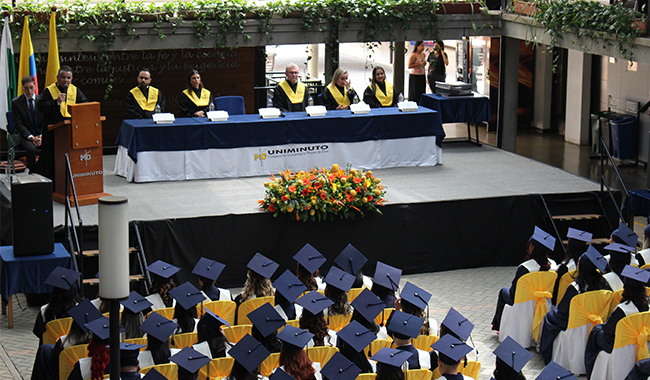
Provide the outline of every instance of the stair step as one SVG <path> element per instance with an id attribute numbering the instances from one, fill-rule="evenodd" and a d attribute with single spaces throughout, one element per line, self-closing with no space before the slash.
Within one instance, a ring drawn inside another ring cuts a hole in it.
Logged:
<path id="1" fill-rule="evenodd" d="M 572 215 L 556 215 L 552 217 L 553 220 L 558 221 L 568 221 L 589 220 L 595 220 L 603 218 L 603 215 L 599 214 L 574 214 Z"/>
<path id="2" fill-rule="evenodd" d="M 83 280 L 84 285 L 98 285 L 100 281 L 99 278 L 88 278 Z M 129 277 L 129 281 L 132 282 L 136 282 L 144 280 L 144 276 L 139 274 L 137 275 L 130 275 Z"/>
<path id="3" fill-rule="evenodd" d="M 609 238 L 594 238 L 596 239 L 592 239 L 591 244 L 594 245 L 609 244 Z M 563 244 L 566 245 L 568 244 L 568 240 L 563 240 Z"/>
<path id="4" fill-rule="evenodd" d="M 98 256 L 99 252 L 98 248 L 94 250 L 87 250 L 83 251 L 83 255 L 89 257 L 91 257 Z M 129 247 L 129 254 L 139 251 L 134 247 Z M 77 253 L 79 252 L 75 252 L 75 255 L 79 254 Z"/>

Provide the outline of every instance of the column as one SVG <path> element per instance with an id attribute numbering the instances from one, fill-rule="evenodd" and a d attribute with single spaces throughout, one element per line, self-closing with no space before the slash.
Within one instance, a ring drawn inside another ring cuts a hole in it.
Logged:
<path id="1" fill-rule="evenodd" d="M 567 94 L 565 124 L 565 141 L 580 145 L 586 145 L 589 141 L 590 115 L 592 55 L 576 50 L 568 50 L 567 75 Z"/>

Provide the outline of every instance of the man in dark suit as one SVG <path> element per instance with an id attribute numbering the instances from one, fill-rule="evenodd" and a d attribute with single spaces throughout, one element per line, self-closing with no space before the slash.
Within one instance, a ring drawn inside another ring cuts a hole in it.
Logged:
<path id="1" fill-rule="evenodd" d="M 14 142 L 14 146 L 19 146 L 26 151 L 28 168 L 30 173 L 37 172 L 36 163 L 36 159 L 37 149 L 42 145 L 42 135 L 44 127 L 44 119 L 43 114 L 36 108 L 41 99 L 39 95 L 35 94 L 35 81 L 32 76 L 28 75 L 21 79 L 23 94 L 17 97 L 12 100 L 12 115 L 15 127 Z"/>

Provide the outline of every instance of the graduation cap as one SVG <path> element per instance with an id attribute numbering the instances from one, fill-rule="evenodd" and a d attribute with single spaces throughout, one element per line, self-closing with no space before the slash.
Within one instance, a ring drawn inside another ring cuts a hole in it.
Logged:
<path id="1" fill-rule="evenodd" d="M 86 324 L 95 320 L 103 316 L 92 303 L 89 299 L 85 299 L 67 311 L 69 316 L 72 317 L 76 324 L 85 332 L 87 331 Z"/>
<path id="2" fill-rule="evenodd" d="M 550 234 L 546 232 L 537 226 L 535 226 L 533 235 L 531 236 L 531 240 L 540 244 L 549 250 L 554 251 L 556 239 Z"/>
<path id="3" fill-rule="evenodd" d="M 395 291 L 399 290 L 399 283 L 401 276 L 402 270 L 388 265 L 378 261 L 376 265 L 375 275 L 374 273 L 373 279 L 373 283 Z"/>
<path id="4" fill-rule="evenodd" d="M 622 254 L 629 254 L 627 255 L 634 253 L 636 249 L 634 247 L 625 245 L 618 243 L 613 243 L 604 247 L 604 249 L 613 253 Z"/>
<path id="5" fill-rule="evenodd" d="M 396 334 L 408 337 L 413 338 L 417 337 L 424 322 L 424 319 L 421 318 L 414 315 L 395 310 L 389 320 L 387 326 L 387 330 Z"/>
<path id="6" fill-rule="evenodd" d="M 229 350 L 228 354 L 232 357 L 250 373 L 252 373 L 271 353 L 258 341 L 247 333 L 236 345 Z"/>
<path id="7" fill-rule="evenodd" d="M 551 361 L 542 371 L 537 377 L 536 380 L 555 380 L 559 379 L 566 380 L 579 380 L 572 373 L 560 365 L 555 362 Z"/>
<path id="8" fill-rule="evenodd" d="M 145 320 L 140 327 L 140 330 L 144 332 L 158 340 L 162 342 L 166 342 L 172 334 L 176 331 L 178 324 L 174 322 L 155 312 L 151 312 Z"/>
<path id="9" fill-rule="evenodd" d="M 201 318 L 202 320 L 205 319 L 209 321 L 208 323 L 215 328 L 219 328 L 221 325 L 225 325 L 228 327 L 230 327 L 229 323 L 224 319 L 217 315 L 217 314 L 206 308 L 205 312 Z"/>
<path id="10" fill-rule="evenodd" d="M 307 290 L 307 288 L 302 281 L 301 281 L 292 273 L 288 270 L 284 270 L 286 271 L 272 283 L 278 293 L 279 291 L 287 300 L 288 302 L 292 303 L 303 293 Z"/>
<path id="11" fill-rule="evenodd" d="M 327 380 L 354 380 L 361 373 L 361 369 L 349 360 L 342 354 L 340 352 L 336 352 L 330 359 L 320 372 Z"/>
<path id="12" fill-rule="evenodd" d="M 438 351 L 440 360 L 444 363 L 450 365 L 456 364 L 473 349 L 466 343 L 456 338 L 449 334 L 447 334 L 431 345 L 431 347 Z"/>
<path id="13" fill-rule="evenodd" d="M 133 290 L 129 295 L 127 299 L 120 302 L 125 308 L 134 313 L 140 312 L 154 305 L 144 297 L 137 292 Z"/>
<path id="14" fill-rule="evenodd" d="M 65 290 L 69 290 L 78 279 L 80 277 L 81 273 L 74 271 L 70 269 L 59 266 L 57 266 L 50 274 L 44 283 L 46 285 L 47 285 Z"/>
<path id="15" fill-rule="evenodd" d="M 192 274 L 206 278 L 207 278 L 215 282 L 219 276 L 222 272 L 225 267 L 225 265 L 219 262 L 203 257 L 202 256 L 193 269 Z"/>
<path id="16" fill-rule="evenodd" d="M 369 358 L 378 362 L 384 364 L 394 367 L 400 368 L 414 353 L 404 350 L 400 350 L 387 347 L 384 347 L 372 356 Z"/>
<path id="17" fill-rule="evenodd" d="M 325 282 L 329 285 L 334 287 L 344 292 L 348 292 L 351 288 L 356 278 L 352 275 L 334 266 L 332 266 L 329 271 L 325 278 Z"/>
<path id="18" fill-rule="evenodd" d="M 110 334 L 109 327 L 110 322 L 108 318 L 104 316 L 96 319 L 84 325 L 86 328 L 92 332 L 94 336 L 100 340 L 107 340 Z M 120 327 L 120 332 L 124 331 L 124 328 Z"/>
<path id="19" fill-rule="evenodd" d="M 310 273 L 316 272 L 327 260 L 321 253 L 308 243 L 307 242 L 296 254 L 293 258 Z"/>
<path id="20" fill-rule="evenodd" d="M 364 255 L 351 244 L 348 244 L 335 259 L 333 262 L 348 273 L 354 275 L 359 272 L 368 260 Z"/>
<path id="21" fill-rule="evenodd" d="M 298 299 L 296 303 L 311 313 L 315 315 L 334 304 L 330 299 L 316 291 L 310 291 Z"/>
<path id="22" fill-rule="evenodd" d="M 636 285 L 639 286 L 646 286 L 650 278 L 650 271 L 642 269 L 628 265 L 626 265 L 621 273 L 621 276 L 624 277 L 625 285 L 632 286 Z"/>
<path id="23" fill-rule="evenodd" d="M 180 367 L 193 374 L 197 372 L 204 366 L 212 360 L 210 358 L 202 354 L 190 347 L 184 347 L 181 351 L 170 357 L 169 360 L 175 363 Z"/>
<path id="24" fill-rule="evenodd" d="M 532 354 L 513 339 L 508 336 L 495 350 L 493 353 L 501 360 L 517 373 L 521 372 L 521 371 L 526 364 L 533 356 Z"/>
<path id="25" fill-rule="evenodd" d="M 583 246 L 588 243 L 592 241 L 593 234 L 588 232 L 583 231 L 570 227 L 567 232 L 568 244 L 578 246 Z"/>
<path id="26" fill-rule="evenodd" d="M 357 352 L 359 352 L 365 348 L 373 341 L 376 339 L 376 335 L 368 329 L 356 321 L 351 321 L 342 329 L 336 334 L 338 338 L 342 340 L 353 348 Z"/>
<path id="27" fill-rule="evenodd" d="M 137 360 L 141 348 L 145 347 L 145 345 L 136 344 L 130 343 L 120 342 L 120 356 L 121 360 L 130 359 Z"/>
<path id="28" fill-rule="evenodd" d="M 301 329 L 290 325 L 287 325 L 278 333 L 277 338 L 286 343 L 297 348 L 301 349 L 312 339 L 314 335 L 306 330 Z"/>
<path id="29" fill-rule="evenodd" d="M 584 257 L 590 261 L 594 266 L 596 268 L 603 274 L 608 263 L 606 259 L 600 253 L 597 249 L 590 245 L 585 253 L 582 254 L 580 258 L 581 259 Z"/>
<path id="30" fill-rule="evenodd" d="M 180 271 L 180 268 L 168 263 L 161 260 L 159 260 L 146 267 L 145 269 L 154 274 L 163 278 L 168 278 Z"/>
<path id="31" fill-rule="evenodd" d="M 276 262 L 257 252 L 247 265 L 247 268 L 265 278 L 270 279 L 279 266 Z"/>
<path id="32" fill-rule="evenodd" d="M 161 373 L 156 370 L 152 368 L 142 377 L 142 380 L 167 380 L 167 378 L 161 374 Z"/>
<path id="33" fill-rule="evenodd" d="M 248 314 L 248 317 L 252 323 L 262 335 L 265 338 L 286 324 L 285 320 L 281 316 L 277 311 L 270 303 L 267 302 Z"/>
<path id="34" fill-rule="evenodd" d="M 295 380 L 295 378 L 294 378 L 282 369 L 278 367 L 275 370 L 269 377 L 269 380 Z"/>
<path id="35" fill-rule="evenodd" d="M 195 287 L 189 282 L 186 282 L 181 285 L 169 291 L 169 292 L 180 305 L 186 310 L 196 306 L 199 303 L 205 299 L 204 295 Z"/>
<path id="36" fill-rule="evenodd" d="M 429 301 L 432 295 L 415 285 L 410 282 L 407 282 L 401 292 L 400 297 L 410 303 L 422 310 L 426 309 Z"/>
<path id="37" fill-rule="evenodd" d="M 619 242 L 632 247 L 636 247 L 638 240 L 638 235 L 624 223 L 621 222 L 618 228 L 612 232 L 612 237 Z"/>
<path id="38" fill-rule="evenodd" d="M 457 337 L 464 341 L 468 339 L 475 325 L 452 307 L 450 309 L 442 323 L 445 327 L 452 331 Z"/>
<path id="39" fill-rule="evenodd" d="M 355 311 L 359 312 L 368 322 L 373 322 L 376 317 L 383 311 L 385 306 L 384 302 L 371 291 L 365 288 L 353 301 L 351 304 Z"/>

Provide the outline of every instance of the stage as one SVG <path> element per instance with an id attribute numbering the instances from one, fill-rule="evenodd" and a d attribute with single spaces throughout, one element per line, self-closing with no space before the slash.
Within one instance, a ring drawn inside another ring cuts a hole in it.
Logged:
<path id="1" fill-rule="evenodd" d="M 382 210 L 384 215 L 368 214 L 363 219 L 310 223 L 297 222 L 284 218 L 276 218 L 257 209 L 257 200 L 263 199 L 265 177 L 146 183 L 130 183 L 113 173 L 115 156 L 104 156 L 104 190 L 109 194 L 127 196 L 129 204 L 129 220 L 139 221 L 147 259 L 151 262 L 159 258 L 185 268 L 180 279 L 186 279 L 200 256 L 207 256 L 225 263 L 227 268 L 219 281 L 225 286 L 240 286 L 245 276 L 245 264 L 257 251 L 279 262 L 283 268 L 293 268 L 295 264 L 291 257 L 308 241 L 331 260 L 350 242 L 371 259 L 363 270 L 371 276 L 377 259 L 401 268 L 406 273 L 418 273 L 461 268 L 517 264 L 523 259 L 525 243 L 536 224 L 551 229 L 539 194 L 565 194 L 569 196 L 599 191 L 599 184 L 547 165 L 485 145 L 480 147 L 467 144 L 444 144 L 444 164 L 430 167 L 393 168 L 373 171 L 386 187 L 388 203 Z M 97 206 L 81 206 L 81 215 L 85 226 L 97 224 Z M 64 220 L 64 206 L 54 204 L 54 225 L 61 225 Z"/>

